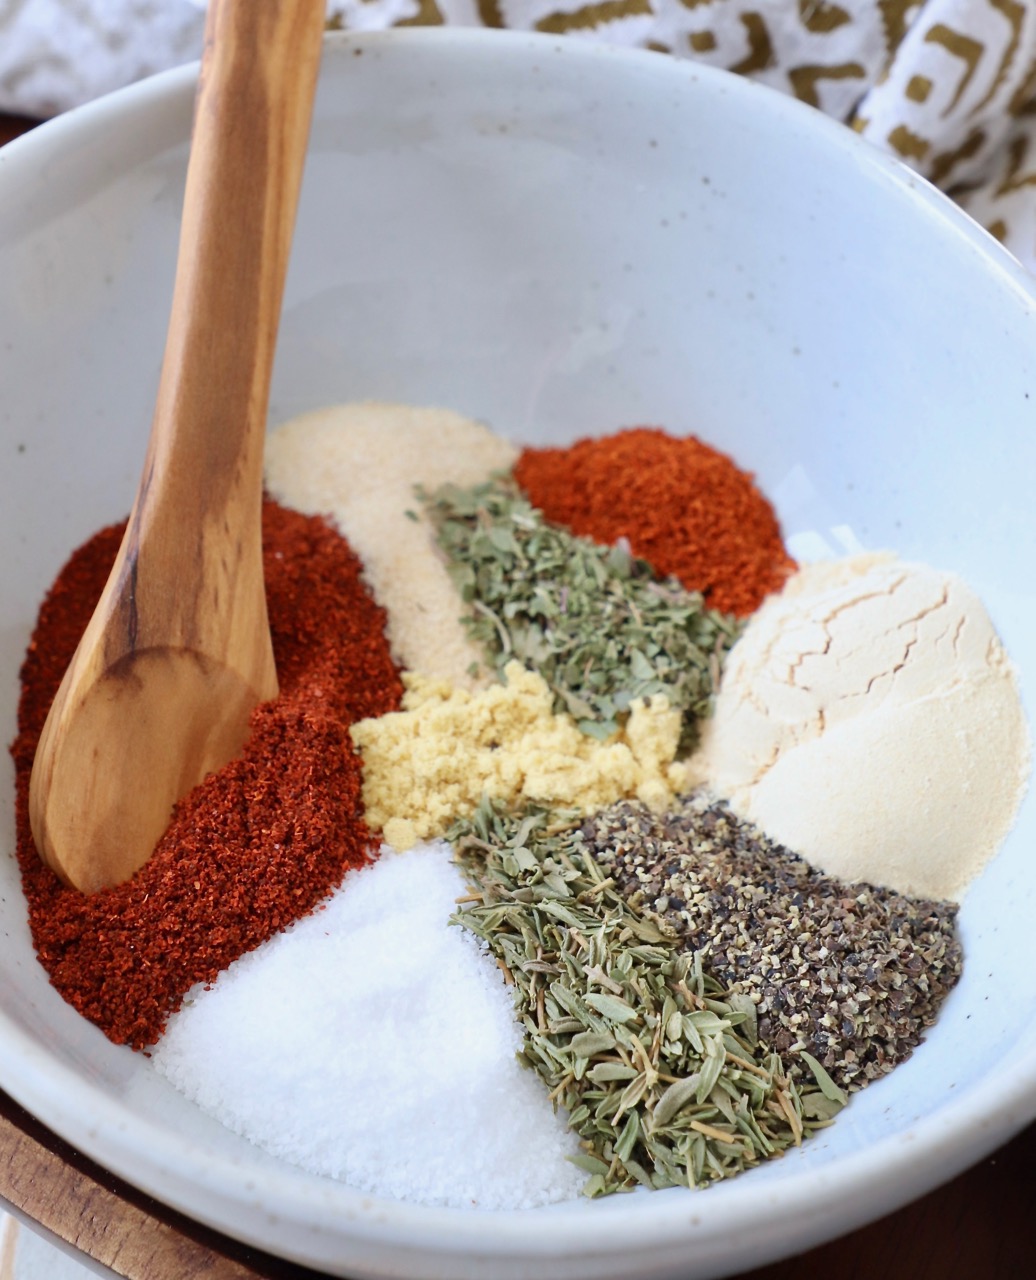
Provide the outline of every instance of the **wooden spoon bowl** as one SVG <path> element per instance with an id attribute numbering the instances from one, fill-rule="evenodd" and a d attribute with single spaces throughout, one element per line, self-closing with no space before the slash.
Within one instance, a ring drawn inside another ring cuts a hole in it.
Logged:
<path id="1" fill-rule="evenodd" d="M 263 583 L 261 536 L 262 462 L 270 377 L 319 63 L 324 17 L 324 0 L 210 0 L 185 198 L 171 319 L 143 475 L 113 571 L 51 708 L 33 765 L 29 814 L 39 854 L 66 882 L 88 892 L 126 880 L 148 859 L 178 799 L 242 748 L 253 707 L 278 693 Z"/>

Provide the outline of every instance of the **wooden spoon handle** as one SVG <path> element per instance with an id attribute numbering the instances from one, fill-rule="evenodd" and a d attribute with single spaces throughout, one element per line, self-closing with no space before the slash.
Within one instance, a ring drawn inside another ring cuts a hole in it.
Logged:
<path id="1" fill-rule="evenodd" d="M 147 581 L 159 584 L 161 598 L 137 599 L 140 624 L 154 625 L 162 643 L 169 643 L 180 630 L 185 646 L 207 647 L 201 630 L 211 623 L 222 625 L 224 610 L 212 610 L 202 598 L 196 615 L 190 580 L 171 596 L 166 568 L 179 577 L 192 571 L 192 557 L 184 556 L 183 531 L 196 531 L 201 540 L 193 558 L 206 579 L 206 591 L 233 591 L 241 565 L 214 565 L 206 552 L 206 533 L 222 542 L 227 525 L 257 529 L 269 384 L 318 68 L 325 11 L 324 0 L 211 0 L 182 221 L 178 267 L 164 359 L 144 471 L 127 538 L 127 556 L 137 543 L 150 562 Z M 198 485 L 197 457 L 206 458 L 205 483 Z M 232 131 L 218 123 L 230 117 L 236 122 Z M 137 646 L 149 641 L 137 631 Z M 169 609 L 178 616 L 170 627 Z M 218 648 L 227 640 L 213 636 Z"/>

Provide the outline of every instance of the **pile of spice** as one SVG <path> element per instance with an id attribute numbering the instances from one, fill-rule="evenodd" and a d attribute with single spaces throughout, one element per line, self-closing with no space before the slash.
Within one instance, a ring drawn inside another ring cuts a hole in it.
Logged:
<path id="1" fill-rule="evenodd" d="M 192 985 L 211 983 L 230 963 L 316 907 L 340 882 L 346 870 L 366 863 L 380 846 L 363 821 L 360 764 L 347 732 L 354 721 L 396 709 L 403 690 L 384 637 L 384 614 L 360 579 L 361 564 L 337 532 L 320 518 L 302 516 L 269 502 L 264 505 L 264 558 L 269 616 L 281 690 L 279 698 L 257 708 L 242 756 L 202 782 L 177 806 L 168 829 L 143 869 L 122 885 L 87 896 L 62 884 L 36 853 L 28 819 L 28 791 L 33 757 L 49 706 L 114 562 L 123 525 L 102 530 L 73 555 L 44 600 L 21 675 L 18 736 L 12 748 L 16 769 L 17 852 L 36 954 L 62 996 L 115 1042 L 142 1048 L 154 1043 Z"/>
<path id="2" fill-rule="evenodd" d="M 702 953 L 679 952 L 671 940 L 620 895 L 583 840 L 579 826 L 561 825 L 542 811 L 510 814 L 486 803 L 472 819 L 450 830 L 460 863 L 478 887 L 482 901 L 461 911 L 453 919 L 485 940 L 514 988 L 515 1005 L 525 1030 L 524 1059 L 541 1077 L 583 1141 L 582 1167 L 591 1175 L 584 1192 L 592 1196 L 635 1187 L 701 1186 L 739 1172 L 782 1151 L 827 1122 L 844 1103 L 844 1095 L 808 1052 L 800 1055 L 810 1078 L 795 1081 L 759 1036 L 753 1003 L 705 974 Z"/>
<path id="3" fill-rule="evenodd" d="M 740 814 L 823 870 L 850 881 L 863 880 L 924 897 L 957 899 L 999 846 L 1014 822 L 1030 770 L 1031 745 L 1016 675 L 982 603 L 958 576 L 874 553 L 803 567 L 751 617 L 729 661 L 694 768 Z"/>
<path id="4" fill-rule="evenodd" d="M 533 504 L 549 520 L 605 545 L 626 538 L 634 554 L 649 562 L 658 574 L 675 576 L 688 588 L 702 593 L 709 608 L 745 616 L 756 610 L 766 595 L 779 589 L 796 565 L 787 554 L 773 508 L 753 480 L 726 455 L 693 436 L 676 437 L 658 428 L 640 427 L 581 441 L 565 448 L 526 448 L 515 463 L 514 478 Z"/>
<path id="5" fill-rule="evenodd" d="M 739 755 L 728 729 L 754 713 L 786 726 L 817 691 L 795 681 L 837 650 L 841 608 L 802 609 L 760 646 L 755 622 L 813 598 L 783 548 L 774 512 L 747 473 L 702 442 L 641 427 L 563 449 L 524 450 L 507 478 L 516 451 L 482 426 L 443 412 L 369 403 L 307 416 L 273 434 L 267 459 L 272 490 L 307 515 L 265 506 L 265 569 L 281 696 L 258 710 L 243 754 L 181 802 L 152 859 L 129 883 L 87 898 L 62 886 L 34 854 L 27 814 L 28 773 L 47 709 L 116 554 L 120 529 L 104 530 L 73 557 L 45 601 L 24 668 L 17 743 L 19 855 L 36 949 L 59 992 L 117 1042 L 155 1049 L 158 1067 L 197 1104 L 277 1156 L 366 1190 L 424 1203 L 514 1208 L 568 1197 L 583 1178 L 588 1195 L 641 1186 L 706 1185 L 783 1151 L 833 1119 L 847 1095 L 910 1053 L 961 970 L 954 907 L 823 874 L 692 787 Z M 871 706 L 895 684 L 923 708 L 948 693 L 915 658 L 930 613 L 935 651 L 983 648 L 973 609 L 938 616 L 939 601 L 891 614 L 876 592 L 861 591 L 849 633 L 845 705 Z M 377 825 L 402 846 L 447 828 L 473 894 L 445 927 L 461 882 L 441 842 L 398 855 L 381 851 Z M 1023 725 L 1015 687 L 994 662 L 1000 722 Z M 837 712 L 823 700 L 809 711 L 837 761 Z M 1026 757 L 991 803 L 1002 819 L 1023 789 Z M 966 663 L 951 682 L 953 698 L 980 697 Z M 813 792 L 802 776 L 784 808 L 809 810 Z M 348 1100 L 328 1123 L 328 1090 Z M 565 1113 L 580 1141 L 553 1117 L 548 1101 Z M 706 750 L 687 758 L 704 724 Z M 769 709 L 759 683 L 778 690 Z"/>
<path id="6" fill-rule="evenodd" d="M 802 1051 L 814 1056 L 837 1084 L 852 1089 L 880 1076 L 911 1054 L 961 973 L 962 951 L 955 934 L 956 904 L 916 899 L 865 883 L 849 884 L 821 873 L 705 795 L 697 794 L 661 814 L 637 803 L 620 802 L 586 818 L 579 831 L 580 844 L 629 900 L 688 950 L 700 955 L 709 971 L 733 993 L 749 997 L 754 1004 L 760 1038 L 778 1052 L 790 1077 L 802 1078 Z"/>
<path id="7" fill-rule="evenodd" d="M 513 807 L 530 801 L 588 812 L 627 795 L 660 805 L 686 786 L 687 766 L 676 762 L 682 719 L 661 694 L 633 701 L 621 726 L 605 742 L 581 732 L 571 716 L 554 712 L 551 690 L 542 677 L 513 660 L 504 670 L 504 682 L 476 693 L 406 673 L 402 710 L 356 723 L 350 732 L 364 759 L 363 799 L 367 819 L 396 850 L 408 849 L 419 839 L 441 836 L 457 818 L 469 816 L 486 797 Z"/>
<path id="8" fill-rule="evenodd" d="M 268 1152 L 317 1175 L 341 1179 L 359 1190 L 421 1204 L 483 1209 L 526 1208 L 578 1196 L 587 1175 L 568 1158 L 579 1153 L 577 1138 L 545 1100 L 539 1080 L 518 1063 L 521 1040 L 508 989 L 474 936 L 446 924 L 465 885 L 446 845 L 439 841 L 400 855 L 385 854 L 370 866 L 350 873 L 326 906 L 235 963 L 212 988 L 195 990 L 152 1052 L 156 1070 L 210 1115 Z"/>
<path id="9" fill-rule="evenodd" d="M 485 657 L 464 628 L 456 594 L 426 527 L 420 520 L 413 486 L 475 485 L 512 466 L 517 449 L 483 425 L 449 410 L 362 401 L 313 411 L 281 425 L 267 437 L 264 462 L 267 491 L 284 505 L 307 514 L 328 516 L 360 557 L 366 582 L 387 614 L 387 634 L 394 658 L 401 667 L 466 688 L 488 683 L 481 668 Z"/>
<path id="10" fill-rule="evenodd" d="M 604 739 L 616 732 L 634 700 L 662 694 L 684 717 L 684 747 L 694 745 L 700 719 L 708 714 L 723 658 L 739 631 L 735 619 L 705 607 L 702 596 L 672 579 L 660 578 L 646 562 L 635 558 L 621 545 L 606 547 L 548 523 L 513 486 L 499 482 L 461 489 L 451 484 L 426 497 L 426 509 L 461 600 L 473 608 L 466 625 L 483 650 L 491 654 L 500 671 L 515 658 L 539 673 L 554 692 L 556 711 L 567 711 L 585 733 Z"/>

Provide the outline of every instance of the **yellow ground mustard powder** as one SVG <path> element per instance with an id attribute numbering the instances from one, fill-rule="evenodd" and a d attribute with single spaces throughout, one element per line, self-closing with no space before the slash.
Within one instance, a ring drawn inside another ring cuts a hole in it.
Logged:
<path id="1" fill-rule="evenodd" d="M 365 820 L 399 851 L 421 840 L 442 835 L 455 818 L 472 814 L 484 793 L 511 804 L 526 800 L 593 811 L 622 798 L 634 797 L 659 808 L 686 785 L 687 768 L 674 760 L 680 733 L 680 716 L 662 695 L 633 703 L 626 726 L 603 743 L 582 733 L 569 715 L 552 712 L 552 694 L 543 678 L 514 661 L 506 667 L 504 683 L 474 692 L 414 673 L 403 673 L 406 690 L 400 711 L 354 724 L 350 734 L 363 756 Z"/>

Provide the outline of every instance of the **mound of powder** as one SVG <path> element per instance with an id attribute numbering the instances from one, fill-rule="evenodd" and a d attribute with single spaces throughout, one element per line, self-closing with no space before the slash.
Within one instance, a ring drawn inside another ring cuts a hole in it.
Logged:
<path id="1" fill-rule="evenodd" d="M 578 1151 L 578 1140 L 547 1100 L 536 1076 L 518 1065 L 521 1032 L 513 1014 L 511 993 L 496 966 L 467 931 L 446 924 L 466 886 L 445 845 L 438 843 L 396 855 L 386 852 L 375 865 L 351 874 L 325 908 L 238 961 L 209 989 L 197 989 L 169 1024 L 152 1057 L 156 1069 L 203 1110 L 265 1150 L 311 1172 L 344 1181 L 358 1190 L 415 1203 L 482 1209 L 524 1208 L 578 1196 L 586 1175 L 565 1159 Z"/>
<path id="2" fill-rule="evenodd" d="M 270 495 L 300 512 L 328 516 L 364 562 L 366 580 L 388 616 L 387 635 L 394 658 L 401 665 L 467 688 L 478 685 L 471 671 L 482 659 L 459 619 L 463 610 L 413 492 L 417 483 L 431 490 L 445 484 L 474 485 L 511 466 L 517 450 L 484 426 L 449 410 L 417 408 L 387 403 L 367 402 L 326 408 L 300 416 L 273 431 L 266 442 L 265 479 Z"/>
<path id="3" fill-rule="evenodd" d="M 402 710 L 352 725 L 350 732 L 363 757 L 365 818 L 396 849 L 405 849 L 419 839 L 442 835 L 456 818 L 471 815 L 484 795 L 511 805 L 523 801 L 577 808 L 585 813 L 624 797 L 635 797 L 655 806 L 665 803 L 687 780 L 686 766 L 674 762 L 680 738 L 681 718 L 662 695 L 633 701 L 627 722 L 604 742 L 582 733 L 570 715 L 553 713 L 553 693 L 543 678 L 514 660 L 504 669 L 504 683 L 475 693 L 405 672 Z"/>
<path id="4" fill-rule="evenodd" d="M 385 616 L 360 577 L 360 563 L 339 534 L 323 518 L 304 516 L 266 501 L 263 511 L 263 557 L 270 626 L 280 686 L 280 697 L 256 708 L 242 753 L 205 779 L 176 805 L 168 828 L 146 864 L 128 881 L 86 896 L 62 883 L 36 852 L 29 819 L 29 789 L 33 760 L 49 707 L 112 568 L 124 526 L 103 528 L 72 555 L 43 601 L 21 673 L 18 736 L 11 748 L 16 767 L 17 852 L 36 954 L 59 994 L 114 1041 L 142 1049 L 159 1039 L 167 1018 L 195 984 L 213 981 L 230 963 L 317 906 L 339 885 L 347 868 L 365 865 L 381 846 L 362 820 L 360 763 L 347 735 L 349 723 L 398 707 L 402 689 L 384 637 Z"/>
<path id="5" fill-rule="evenodd" d="M 625 537 L 635 555 L 649 562 L 658 574 L 676 576 L 688 589 L 703 593 L 707 607 L 747 617 L 769 593 L 779 589 L 796 566 L 785 550 L 776 513 L 750 473 L 741 470 L 729 456 L 693 436 L 677 436 L 655 427 L 633 427 L 608 435 L 580 440 L 568 447 L 525 448 L 514 467 L 514 478 L 548 520 L 568 527 L 575 533 L 609 545 Z"/>
<path id="6" fill-rule="evenodd" d="M 711 721 L 706 721 L 695 765 L 703 779 L 739 814 L 831 876 L 869 882 L 921 897 L 957 900 L 1009 832 L 1028 779 L 1030 744 L 1014 672 L 981 602 L 959 578 L 925 566 L 902 562 L 889 555 L 865 555 L 803 568 L 755 614 L 729 655 Z"/>

